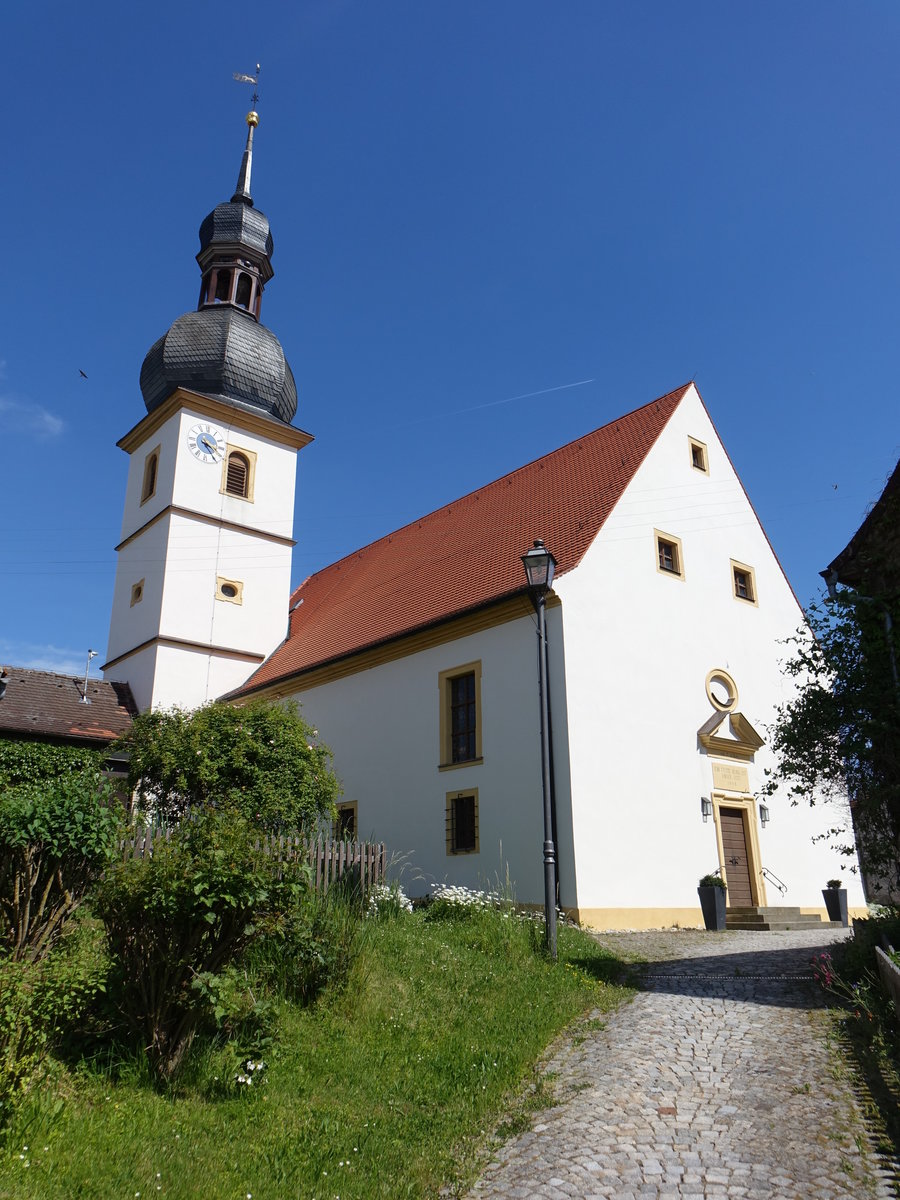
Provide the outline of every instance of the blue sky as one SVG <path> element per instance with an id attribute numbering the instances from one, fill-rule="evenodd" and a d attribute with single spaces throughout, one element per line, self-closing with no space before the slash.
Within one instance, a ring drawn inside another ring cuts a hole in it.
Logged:
<path id="1" fill-rule="evenodd" d="M 640 2 L 501 0 L 297 0 L 295 4 L 49 2 L 6 12 L 1 57 L 6 88 L 4 298 L 0 351 L 0 444 L 2 448 L 0 660 L 82 671 L 88 646 L 105 651 L 127 461 L 115 443 L 145 413 L 137 380 L 144 353 L 177 316 L 195 307 L 200 277 L 194 258 L 200 219 L 235 188 L 250 93 L 230 76 L 263 64 L 252 192 L 273 225 L 275 278 L 266 290 L 262 319 L 279 335 L 299 385 L 298 423 L 317 438 L 300 456 L 294 579 L 694 377 L 800 600 L 818 592 L 818 572 L 845 544 L 898 458 L 898 158 L 896 150 L 900 8 L 896 3 Z"/>

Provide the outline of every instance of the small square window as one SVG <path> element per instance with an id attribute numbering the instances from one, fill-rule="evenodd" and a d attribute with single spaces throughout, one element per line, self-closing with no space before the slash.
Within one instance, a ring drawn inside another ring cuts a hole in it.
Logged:
<path id="1" fill-rule="evenodd" d="M 448 855 L 477 853 L 479 849 L 478 810 L 478 795 L 477 788 L 467 792 L 448 793 L 446 799 L 446 847 Z"/>
<path id="2" fill-rule="evenodd" d="M 333 828 L 333 835 L 336 840 L 349 841 L 357 841 L 357 802 L 338 803 L 337 808 L 337 815 Z"/>
<path id="3" fill-rule="evenodd" d="M 731 560 L 733 591 L 735 598 L 754 605 L 757 603 L 757 594 L 754 569 L 744 564 Z"/>
<path id="4" fill-rule="evenodd" d="M 681 540 L 673 536 L 655 530 L 657 568 L 660 573 L 684 579 L 684 569 Z"/>
<path id="5" fill-rule="evenodd" d="M 140 581 L 132 585 L 130 606 L 133 606 L 138 603 L 143 599 L 144 584 L 145 582 L 143 578 Z"/>
<path id="6" fill-rule="evenodd" d="M 691 464 L 694 469 L 708 474 L 708 463 L 707 448 L 705 444 L 693 438 L 689 438 L 689 443 L 691 459 Z"/>

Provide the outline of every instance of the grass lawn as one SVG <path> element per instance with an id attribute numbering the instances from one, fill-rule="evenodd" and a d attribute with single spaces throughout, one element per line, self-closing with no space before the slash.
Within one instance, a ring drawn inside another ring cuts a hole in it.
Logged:
<path id="1" fill-rule="evenodd" d="M 532 948 L 536 932 L 530 923 L 489 912 L 462 919 L 428 920 L 422 912 L 367 924 L 364 948 L 348 985 L 307 1010 L 284 1004 L 277 1013 L 277 1038 L 265 1053 L 264 1082 L 239 1089 L 231 1082 L 235 1064 L 224 1051 L 198 1047 L 178 1088 L 165 1095 L 153 1090 L 139 1064 L 53 1063 L 48 1079 L 25 1103 L 8 1133 L 0 1164 L 0 1197 L 40 1200 L 151 1200 L 155 1197 L 273 1200 L 436 1196 L 443 1184 L 454 1194 L 471 1181 L 488 1153 L 492 1132 L 506 1120 L 507 1132 L 523 1122 L 523 1112 L 543 1100 L 534 1064 L 553 1037 L 580 1014 L 613 1008 L 628 992 L 614 984 L 620 964 L 579 930 L 559 929 L 559 963 L 555 967 Z"/>

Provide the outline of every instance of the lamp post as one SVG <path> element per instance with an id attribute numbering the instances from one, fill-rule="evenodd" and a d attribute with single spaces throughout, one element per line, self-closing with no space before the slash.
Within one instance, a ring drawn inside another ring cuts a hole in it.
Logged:
<path id="1" fill-rule="evenodd" d="M 552 825 L 549 731 L 547 649 L 545 606 L 546 594 L 551 588 L 556 561 L 541 540 L 536 540 L 532 549 L 522 556 L 530 597 L 538 617 L 540 721 L 544 833 L 543 849 L 545 894 L 545 928 L 546 946 L 552 960 L 557 959 L 556 914 L 556 855 Z"/>

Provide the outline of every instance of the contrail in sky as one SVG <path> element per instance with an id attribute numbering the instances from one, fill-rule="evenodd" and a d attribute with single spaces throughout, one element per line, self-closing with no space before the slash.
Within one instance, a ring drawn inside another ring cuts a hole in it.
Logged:
<path id="1" fill-rule="evenodd" d="M 482 404 L 418 419 L 407 424 L 423 423 L 430 420 L 443 419 L 450 416 L 463 414 L 509 403 L 523 399 L 583 386 L 596 380 L 592 378 L 538 390 Z"/>

